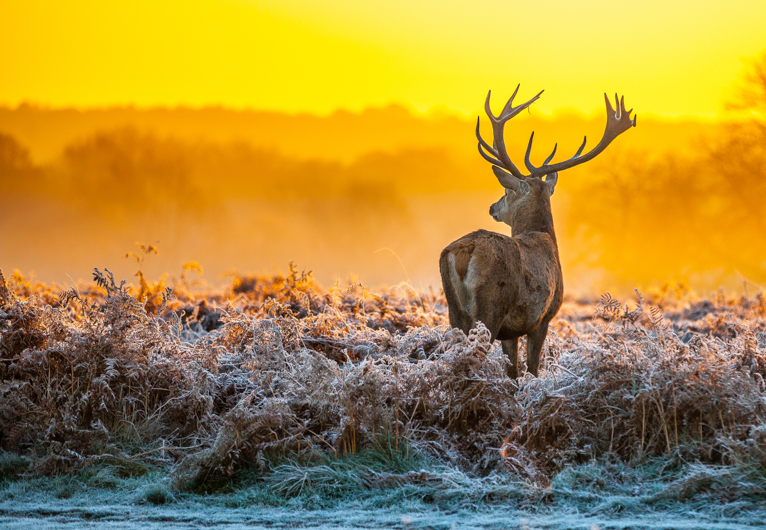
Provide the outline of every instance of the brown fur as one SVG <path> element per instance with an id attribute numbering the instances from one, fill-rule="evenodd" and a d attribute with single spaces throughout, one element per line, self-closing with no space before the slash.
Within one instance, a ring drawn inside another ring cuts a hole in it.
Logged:
<path id="1" fill-rule="evenodd" d="M 446 247 L 440 256 L 440 271 L 449 309 L 450 324 L 467 332 L 480 320 L 490 330 L 492 340 L 499 339 L 510 362 L 508 372 L 511 377 L 518 377 L 517 355 L 518 337 L 527 335 L 527 363 L 529 372 L 537 376 L 540 356 L 549 323 L 559 310 L 563 297 L 563 282 L 550 205 L 551 186 L 539 179 L 527 179 L 528 193 L 522 195 L 510 191 L 489 210 L 493 217 L 510 225 L 513 231 L 513 237 L 483 230 L 470 233 Z"/>

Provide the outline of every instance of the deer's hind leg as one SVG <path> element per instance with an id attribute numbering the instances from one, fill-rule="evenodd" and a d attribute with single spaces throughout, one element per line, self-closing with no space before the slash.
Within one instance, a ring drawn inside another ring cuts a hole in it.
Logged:
<path id="1" fill-rule="evenodd" d="M 548 327 L 548 322 L 543 322 L 537 329 L 527 335 L 527 368 L 530 373 L 536 377 L 538 376 L 538 371 L 541 354 L 544 341 L 547 335 Z"/>
<path id="2" fill-rule="evenodd" d="M 508 377 L 515 380 L 518 376 L 518 337 L 501 341 L 502 349 L 504 353 L 508 358 L 509 364 L 506 369 Z"/>

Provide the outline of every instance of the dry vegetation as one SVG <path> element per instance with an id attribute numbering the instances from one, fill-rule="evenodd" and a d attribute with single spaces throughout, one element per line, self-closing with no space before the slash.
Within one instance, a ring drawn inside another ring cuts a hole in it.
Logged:
<path id="1" fill-rule="evenodd" d="M 514 500 L 532 511 L 547 503 L 558 510 L 608 514 L 651 509 L 718 516 L 747 513 L 747 524 L 761 524 L 766 508 L 766 298 L 755 283 L 745 281 L 745 296 L 699 297 L 679 284 L 618 301 L 607 293 L 597 300 L 567 299 L 549 331 L 539 377 L 507 378 L 502 352 L 482 326 L 466 335 L 449 328 L 443 294 L 413 289 L 410 284 L 374 291 L 355 281 L 322 289 L 310 275 L 292 267 L 288 275 L 234 276 L 226 289 L 194 285 L 199 266 L 191 261 L 176 280 L 150 281 L 141 269 L 152 245 L 140 248 L 136 286 L 115 279 L 110 271 L 95 269 L 93 283 L 66 289 L 0 273 L 0 502 L 15 498 L 38 482 L 56 483 L 56 497 L 69 498 L 81 482 L 117 489 L 142 488 L 142 502 L 163 503 L 193 493 L 231 491 L 230 505 L 318 503 L 365 493 L 443 503 Z M 473 200 L 482 213 L 488 203 L 484 191 L 467 199 L 476 182 L 471 165 L 431 145 L 389 153 L 362 153 L 352 160 L 294 160 L 276 151 L 243 144 L 194 143 L 123 129 L 73 142 L 53 164 L 38 164 L 15 138 L 0 133 L 0 217 L 4 252 L 25 253 L 50 261 L 119 245 L 115 227 L 166 226 L 171 233 L 214 245 L 200 250 L 225 262 L 231 250 L 276 262 L 273 248 L 304 253 L 325 269 L 346 262 L 362 263 L 380 247 L 411 248 L 401 261 L 435 271 L 439 248 L 465 231 L 466 220 L 443 213 Z M 758 282 L 764 277 L 764 226 L 766 55 L 756 65 L 740 99 L 746 118 L 723 126 L 690 151 L 648 157 L 618 150 L 588 181 L 573 173 L 555 197 L 563 211 L 556 214 L 566 273 L 590 275 L 605 267 L 615 284 L 656 279 L 689 266 L 699 273 L 721 267 Z M 434 185 L 460 191 L 459 196 L 427 195 Z M 181 236 L 172 245 L 190 251 Z"/>
<path id="2" fill-rule="evenodd" d="M 196 292 L 184 279 L 171 294 L 164 284 L 141 280 L 138 288 L 115 282 L 108 271 L 95 271 L 96 285 L 68 290 L 31 283 L 18 274 L 0 280 L 0 439 L 4 476 L 77 473 L 106 466 L 119 476 L 141 475 L 151 469 L 167 471 L 175 491 L 208 491 L 230 486 L 247 470 L 286 498 L 308 490 L 377 489 L 420 483 L 438 491 L 457 488 L 455 475 L 521 483 L 543 495 L 570 473 L 569 482 L 590 491 L 613 470 L 618 476 L 660 460 L 667 466 L 702 466 L 688 478 L 672 482 L 668 495 L 683 500 L 712 490 L 717 499 L 764 498 L 766 475 L 766 299 L 698 298 L 680 288 L 660 290 L 628 306 L 605 294 L 597 303 L 567 300 L 546 341 L 540 378 L 507 379 L 499 343 L 491 344 L 483 326 L 467 335 L 448 327 L 443 296 L 403 287 L 375 293 L 359 284 L 320 289 L 309 275 L 292 268 L 287 276 L 236 276 L 226 292 Z M 602 467 L 586 476 L 578 471 L 596 462 Z M 363 465 L 349 466 L 352 457 L 362 458 Z"/>

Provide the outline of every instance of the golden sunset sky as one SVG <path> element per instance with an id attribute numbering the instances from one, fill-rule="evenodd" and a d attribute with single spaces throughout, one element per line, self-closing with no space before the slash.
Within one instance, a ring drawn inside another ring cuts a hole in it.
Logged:
<path id="1" fill-rule="evenodd" d="M 667 117 L 692 116 L 715 119 L 744 64 L 766 47 L 766 3 L 762 0 L 565 0 L 474 1 L 352 0 L 319 1 L 297 0 L 48 1 L 26 0 L 4 3 L 0 20 L 0 104 L 13 106 L 26 102 L 55 106 L 221 106 L 319 114 L 399 103 L 421 112 L 437 109 L 473 116 L 480 111 L 483 95 L 491 87 L 501 98 L 521 82 L 523 98 L 546 88 L 546 97 L 535 105 L 542 114 L 564 109 L 602 113 L 603 91 L 626 93 L 628 104 L 644 113 Z"/>

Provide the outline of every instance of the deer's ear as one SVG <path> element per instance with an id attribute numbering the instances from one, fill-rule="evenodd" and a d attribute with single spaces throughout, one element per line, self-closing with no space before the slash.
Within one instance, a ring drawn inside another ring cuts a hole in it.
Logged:
<path id="1" fill-rule="evenodd" d="M 502 186 L 512 190 L 518 194 L 523 195 L 528 191 L 528 187 L 526 183 L 500 168 L 493 165 L 492 169 Z"/>
<path id="2" fill-rule="evenodd" d="M 555 173 L 548 174 L 546 177 L 545 183 L 549 186 L 549 195 L 553 195 L 558 178 L 558 172 L 553 172 Z"/>

